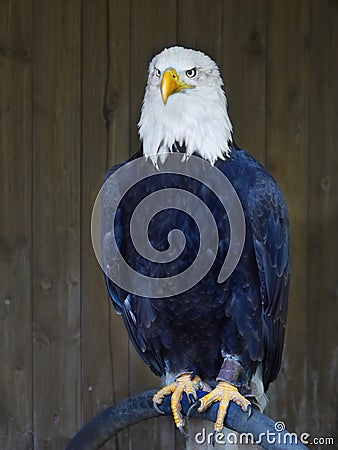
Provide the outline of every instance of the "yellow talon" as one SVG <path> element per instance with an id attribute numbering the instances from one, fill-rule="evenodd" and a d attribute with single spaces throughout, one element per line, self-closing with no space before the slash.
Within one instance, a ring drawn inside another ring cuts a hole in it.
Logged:
<path id="1" fill-rule="evenodd" d="M 192 380 L 191 373 L 184 373 L 176 378 L 175 382 L 165 386 L 156 393 L 153 397 L 154 405 L 158 405 L 162 403 L 165 397 L 172 394 L 171 401 L 171 408 L 173 415 L 174 421 L 177 426 L 181 431 L 185 423 L 181 411 L 182 407 L 181 402 L 183 394 L 184 392 L 190 398 L 197 400 L 197 390 L 202 389 L 208 392 L 211 390 L 209 386 L 203 382 L 198 376 L 194 376 Z"/>
<path id="2" fill-rule="evenodd" d="M 154 394 L 153 398 L 153 402 L 160 404 L 162 403 L 165 397 L 173 393 L 175 389 L 175 383 L 173 383 L 166 386 L 165 386 L 156 393 Z"/>
<path id="3" fill-rule="evenodd" d="M 239 393 L 237 387 L 234 386 L 224 381 L 220 381 L 216 387 L 211 392 L 200 399 L 200 405 L 197 412 L 203 412 L 211 405 L 216 402 L 220 402 L 217 417 L 215 424 L 215 430 L 221 432 L 223 427 L 224 419 L 227 412 L 230 401 L 233 401 L 241 407 L 243 411 L 247 411 L 250 403 L 246 398 Z"/>

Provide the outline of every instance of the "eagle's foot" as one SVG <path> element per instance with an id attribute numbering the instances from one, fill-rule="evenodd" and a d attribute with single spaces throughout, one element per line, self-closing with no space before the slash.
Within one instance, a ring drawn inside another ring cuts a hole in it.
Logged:
<path id="1" fill-rule="evenodd" d="M 166 396 L 172 394 L 171 401 L 171 408 L 173 415 L 174 421 L 178 429 L 185 435 L 186 435 L 183 429 L 185 422 L 181 412 L 181 402 L 183 393 L 186 393 L 190 403 L 194 403 L 197 399 L 197 390 L 200 389 L 210 392 L 211 388 L 196 375 L 192 377 L 192 373 L 183 373 L 176 378 L 175 382 L 165 386 L 156 393 L 153 397 L 153 401 L 155 409 L 158 410 L 157 405 L 161 404 Z"/>
<path id="2" fill-rule="evenodd" d="M 251 405 L 249 401 L 243 396 L 239 393 L 237 387 L 229 383 L 224 381 L 220 381 L 216 387 L 209 393 L 203 397 L 199 399 L 197 411 L 201 413 L 214 403 L 219 401 L 219 407 L 217 417 L 214 428 L 215 428 L 215 432 L 221 432 L 223 427 L 224 419 L 227 412 L 230 401 L 234 402 L 241 407 L 243 411 L 248 412 L 249 417 L 251 410 Z"/>

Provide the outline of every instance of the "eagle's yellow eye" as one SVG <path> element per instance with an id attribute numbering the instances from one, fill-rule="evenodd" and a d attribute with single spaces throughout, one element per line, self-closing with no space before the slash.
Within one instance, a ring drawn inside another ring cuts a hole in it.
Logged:
<path id="1" fill-rule="evenodd" d="M 193 78 L 195 77 L 197 73 L 197 69 L 195 68 L 193 68 L 186 71 L 186 76 L 189 78 Z"/>
<path id="2" fill-rule="evenodd" d="M 159 69 L 155 68 L 155 76 L 158 78 L 160 78 L 161 75 L 161 71 Z"/>

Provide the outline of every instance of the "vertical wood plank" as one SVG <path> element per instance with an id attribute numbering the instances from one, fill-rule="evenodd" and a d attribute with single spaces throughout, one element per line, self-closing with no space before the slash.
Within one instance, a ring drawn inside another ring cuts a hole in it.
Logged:
<path id="1" fill-rule="evenodd" d="M 271 401 L 267 413 L 276 419 L 284 421 L 288 429 L 303 432 L 306 428 L 306 323 L 305 319 L 307 312 L 307 226 L 308 214 L 306 206 L 307 202 L 308 146 L 308 104 L 309 54 L 307 42 L 309 37 L 310 11 L 307 0 L 281 2 L 274 0 L 268 2 L 268 43 L 267 66 L 267 167 L 276 178 L 286 198 L 290 216 L 292 256 L 293 261 L 291 287 L 291 294 L 286 337 L 286 342 L 281 371 L 270 393 Z"/>
<path id="2" fill-rule="evenodd" d="M 308 352 L 308 370 L 309 374 L 307 390 L 308 406 L 308 426 L 313 436 L 334 436 L 337 440 L 338 410 L 337 393 L 338 377 L 338 356 L 336 322 L 338 315 L 338 265 L 337 240 L 338 218 L 338 186 L 337 181 L 338 159 L 337 145 L 338 139 L 338 83 L 338 61 L 337 57 L 338 35 L 338 2 L 312 0 L 310 54 L 311 80 L 309 89 L 310 107 L 309 136 L 309 228 L 308 251 L 309 258 L 308 297 L 308 332 L 307 336 Z M 318 448 L 327 448 L 325 445 Z"/>
<path id="3" fill-rule="evenodd" d="M 80 384 L 81 379 L 80 340 L 80 84 L 80 1 L 60 2 L 35 0 L 33 19 L 33 92 L 34 98 L 33 121 L 33 143 L 34 147 L 33 164 L 34 195 L 33 252 L 34 276 L 33 282 L 34 358 L 34 382 L 33 386 L 34 404 L 35 449 L 63 449 L 81 423 L 81 411 Z"/>
<path id="4" fill-rule="evenodd" d="M 83 103 L 82 126 L 83 145 L 82 168 L 82 216 L 83 238 L 82 246 L 83 292 L 83 360 L 84 418 L 87 420 L 108 405 L 128 396 L 128 337 L 121 318 L 116 315 L 107 296 L 102 272 L 91 248 L 90 229 L 90 218 L 92 206 L 101 186 L 105 172 L 109 166 L 127 159 L 129 150 L 129 3 L 123 2 L 103 1 L 97 2 L 83 1 L 83 84 L 82 89 Z M 103 448 L 127 448 L 128 432 L 124 431 Z"/>
<path id="5" fill-rule="evenodd" d="M 109 0 L 109 23 L 108 46 L 109 68 L 107 75 L 106 94 L 105 99 L 106 125 L 109 139 L 108 146 L 109 166 L 124 161 L 134 150 L 130 148 L 129 138 L 130 124 L 130 105 L 134 100 L 130 98 L 130 63 L 131 65 L 130 33 L 131 11 L 129 2 Z"/>
<path id="6" fill-rule="evenodd" d="M 182 0 L 178 2 L 177 21 L 178 25 L 177 34 L 177 38 L 178 44 L 188 48 L 199 50 L 207 54 L 220 64 L 222 57 L 222 2 L 221 0 L 216 0 L 209 4 L 202 0 Z"/>
<path id="7" fill-rule="evenodd" d="M 91 215 L 93 204 L 102 184 L 107 162 L 107 137 L 104 114 L 103 110 L 108 66 L 107 49 L 108 44 L 107 39 L 108 20 L 107 15 L 107 4 L 105 0 L 94 2 L 84 0 L 82 10 L 82 152 L 82 292 L 82 364 L 83 386 L 83 413 L 85 422 L 113 402 L 112 379 L 112 365 L 109 334 L 109 316 L 110 312 L 102 272 L 94 254 L 91 241 Z"/>
<path id="8" fill-rule="evenodd" d="M 263 163 L 265 162 L 266 112 L 266 58 L 267 44 L 266 40 L 267 24 L 266 17 L 267 13 L 266 0 L 252 0 L 248 1 L 226 0 L 223 4 L 222 46 L 223 50 L 223 74 L 231 119 L 233 123 L 234 137 L 237 144 L 251 153 Z"/>
<path id="9" fill-rule="evenodd" d="M 5 450 L 32 448 L 32 329 L 31 317 L 32 313 L 31 288 L 31 244 L 32 146 L 31 116 L 32 100 L 31 84 L 32 72 L 31 62 L 32 48 L 31 28 L 32 14 L 32 1 L 8 0 L 1 1 L 0 30 L 0 148 L 1 155 L 0 172 L 0 183 L 1 187 L 0 204 L 1 217 L 0 222 L 0 340 L 1 344 L 0 397 L 1 410 L 0 419 L 0 447 Z"/>
<path id="10" fill-rule="evenodd" d="M 169 0 L 164 4 L 155 0 L 150 0 L 143 2 L 131 0 L 130 49 L 130 148 L 131 155 L 141 147 L 137 134 L 137 123 L 139 119 L 141 107 L 147 76 L 148 65 L 152 57 L 165 47 L 169 47 L 176 44 L 176 0 Z M 139 424 L 133 427 L 129 437 L 129 449 L 146 448 L 150 450 L 164 446 L 174 449 L 174 434 L 169 421 L 160 419 Z M 151 373 L 149 369 L 141 360 L 131 346 L 129 363 L 130 377 L 130 395 L 160 386 L 160 380 Z M 155 435 L 158 441 L 153 440 Z"/>
<path id="11" fill-rule="evenodd" d="M 130 23 L 131 19 L 130 2 L 110 0 L 108 15 L 109 19 L 108 48 L 109 65 L 107 73 L 105 97 L 106 127 L 108 139 L 108 166 L 127 160 L 130 153 L 130 43 Z M 117 315 L 109 299 L 110 307 L 110 323 L 111 351 L 113 362 L 113 386 L 114 402 L 118 401 L 129 396 L 129 338 L 121 316 Z M 123 449 L 128 447 L 129 437 L 129 430 L 124 430 L 115 438 L 116 448 Z"/>
<path id="12" fill-rule="evenodd" d="M 130 62 L 130 3 L 122 0 L 116 1 L 110 0 L 108 13 L 109 21 L 108 40 L 107 44 L 109 63 L 107 72 L 105 98 L 106 128 L 108 139 L 108 166 L 127 160 L 130 152 L 130 138 L 129 134 L 130 128 Z M 113 362 L 113 380 L 114 402 L 118 401 L 129 396 L 129 338 L 121 316 L 117 315 L 109 299 L 110 309 L 110 323 L 111 351 Z M 117 448 L 122 449 L 128 447 L 129 431 L 125 430 L 116 437 Z"/>

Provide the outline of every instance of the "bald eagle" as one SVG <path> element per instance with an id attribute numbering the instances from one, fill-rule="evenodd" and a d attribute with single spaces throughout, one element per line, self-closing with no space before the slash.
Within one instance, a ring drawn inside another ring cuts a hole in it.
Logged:
<path id="1" fill-rule="evenodd" d="M 112 268 L 104 267 L 107 288 L 116 311 L 121 314 L 132 342 L 139 355 L 155 374 L 165 379 L 165 385 L 154 397 L 154 404 L 157 409 L 165 397 L 172 394 L 171 406 L 176 426 L 182 431 L 184 424 L 180 403 L 185 392 L 201 413 L 215 402 L 221 402 L 214 431 L 220 431 L 230 401 L 236 402 L 245 411 L 250 410 L 251 404 L 263 406 L 266 391 L 280 370 L 287 312 L 290 272 L 289 228 L 287 207 L 282 194 L 275 180 L 254 157 L 238 147 L 234 142 L 222 80 L 216 63 L 202 52 L 175 46 L 165 49 L 151 60 L 139 125 L 139 133 L 142 144 L 141 148 L 130 160 L 111 168 L 106 176 L 107 180 L 122 167 L 145 156 L 151 165 L 155 166 L 159 176 L 147 178 L 128 191 L 119 205 L 114 220 L 114 231 L 118 250 L 133 270 L 158 279 L 184 271 L 196 256 L 200 237 L 195 222 L 182 210 L 168 207 L 153 217 L 147 230 L 149 242 L 157 252 L 166 252 L 170 246 L 169 233 L 175 226 L 185 234 L 185 250 L 166 267 L 155 260 L 148 260 L 136 251 L 131 238 L 130 225 L 133 211 L 145 197 L 157 191 L 173 187 L 191 192 L 205 202 L 215 219 L 219 232 L 218 248 L 215 260 L 207 274 L 195 284 L 183 292 L 161 298 L 138 294 L 135 290 L 121 286 L 109 272 Z M 230 233 L 229 219 L 220 202 L 208 188 L 204 188 L 192 177 L 166 173 L 161 177 L 161 165 L 170 154 L 180 154 L 182 165 L 193 156 L 216 168 L 230 181 L 241 203 L 245 219 L 245 239 L 240 259 L 230 276 L 223 283 L 218 280 L 221 265 L 229 249 Z M 111 231 L 103 230 L 102 239 L 106 246 Z M 197 403 L 196 391 L 203 389 L 206 393 Z M 107 189 L 105 202 L 112 194 L 112 189 Z M 114 272 L 124 269 L 113 267 Z"/>

